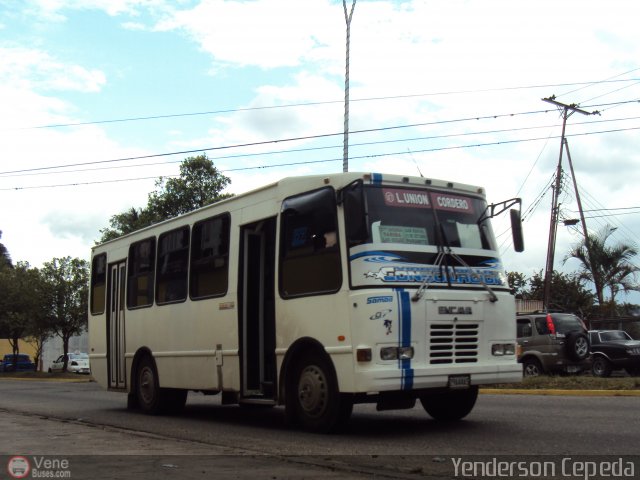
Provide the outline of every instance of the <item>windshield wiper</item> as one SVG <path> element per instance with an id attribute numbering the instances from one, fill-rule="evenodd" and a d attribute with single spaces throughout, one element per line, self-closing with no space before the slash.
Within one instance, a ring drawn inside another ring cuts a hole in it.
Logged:
<path id="1" fill-rule="evenodd" d="M 425 274 L 425 278 L 421 283 L 415 294 L 411 297 L 412 301 L 418 301 L 422 296 L 424 292 L 430 285 L 429 278 L 430 278 L 428 274 Z M 436 267 L 440 267 L 440 271 L 442 271 L 442 263 L 446 256 L 442 246 L 438 246 L 438 253 L 435 260 L 434 264 Z"/>
<path id="2" fill-rule="evenodd" d="M 447 278 L 450 284 L 449 266 L 447 260 L 449 256 L 455 260 L 469 271 L 472 278 L 477 280 L 485 289 L 489 294 L 489 299 L 492 303 L 499 300 L 493 291 L 485 281 L 458 255 L 452 251 L 450 246 L 442 224 L 440 224 L 439 227 L 440 232 L 438 248 L 438 254 L 435 261 L 435 266 L 440 268 L 442 272 L 442 264 L 446 262 L 446 270 Z M 425 278 L 416 292 L 412 297 L 412 301 L 418 301 L 422 296 L 424 292 L 429 286 L 429 277 L 425 275 Z M 455 266 L 451 266 L 454 275 L 456 275 Z"/>
<path id="3" fill-rule="evenodd" d="M 492 303 L 498 301 L 497 297 L 493 291 L 489 286 L 482 278 L 481 276 L 474 272 L 474 270 L 458 255 L 452 252 L 448 246 L 446 255 L 449 255 L 463 266 L 469 270 L 471 277 L 477 279 L 489 294 L 489 299 Z M 454 271 L 455 275 L 455 267 L 452 267 Z"/>

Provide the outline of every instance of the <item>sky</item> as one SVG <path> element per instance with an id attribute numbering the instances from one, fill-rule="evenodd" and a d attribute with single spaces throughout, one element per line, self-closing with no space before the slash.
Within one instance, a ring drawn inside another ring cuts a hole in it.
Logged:
<path id="1" fill-rule="evenodd" d="M 13 261 L 26 261 L 37 267 L 57 257 L 90 258 L 90 250 L 112 216 L 132 207 L 144 207 L 157 177 L 177 175 L 181 160 L 205 153 L 231 181 L 226 192 L 238 194 L 287 176 L 342 172 L 343 160 L 346 36 L 345 4 L 336 0 L 1 0 L 0 5 L 0 231 Z M 360 0 L 354 6 L 350 27 L 349 74 L 349 171 L 396 173 L 442 179 L 485 187 L 489 203 L 521 197 L 526 252 L 514 253 L 505 216 L 494 223 L 506 269 L 530 276 L 545 269 L 553 183 L 559 159 L 563 118 L 558 107 L 541 99 L 555 96 L 556 102 L 581 108 L 566 120 L 566 137 L 589 233 L 615 226 L 611 242 L 635 245 L 640 229 L 640 31 L 637 27 L 640 5 L 636 0 L 537 0 Z M 558 225 L 554 269 L 569 273 L 577 270 L 580 264 L 564 255 L 583 238 L 581 226 L 569 227 Z M 561 220 L 578 218 L 577 197 L 565 151 L 559 213 Z M 354 0 L 346 0 L 347 14 Z"/>

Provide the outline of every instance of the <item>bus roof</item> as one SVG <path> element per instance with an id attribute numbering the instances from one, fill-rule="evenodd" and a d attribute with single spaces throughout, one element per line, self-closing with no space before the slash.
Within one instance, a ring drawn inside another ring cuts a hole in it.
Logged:
<path id="1" fill-rule="evenodd" d="M 361 179 L 366 183 L 372 184 L 427 186 L 485 196 L 485 192 L 482 187 L 443 180 L 414 176 L 391 174 L 356 172 L 341 172 L 328 174 L 285 177 L 277 181 L 213 203 L 183 214 L 143 228 L 93 246 L 92 251 L 99 247 L 130 237 L 166 224 L 179 222 L 190 216 L 197 215 L 204 210 L 217 209 L 224 205 L 240 203 L 237 208 L 242 208 L 241 203 L 249 204 L 252 197 L 265 197 L 272 191 L 274 195 L 280 191 L 284 197 L 323 187 L 327 185 L 332 185 L 337 189 L 342 188 L 354 181 Z"/>

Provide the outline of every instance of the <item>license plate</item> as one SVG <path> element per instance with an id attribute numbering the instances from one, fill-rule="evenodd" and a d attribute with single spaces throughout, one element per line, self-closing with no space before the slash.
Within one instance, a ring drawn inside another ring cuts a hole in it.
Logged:
<path id="1" fill-rule="evenodd" d="M 471 384 L 469 375 L 450 375 L 448 381 L 448 387 L 451 389 L 465 389 L 469 388 Z"/>
<path id="2" fill-rule="evenodd" d="M 580 371 L 580 367 L 576 366 L 567 366 L 566 368 L 566 372 L 569 373 L 577 373 Z"/>

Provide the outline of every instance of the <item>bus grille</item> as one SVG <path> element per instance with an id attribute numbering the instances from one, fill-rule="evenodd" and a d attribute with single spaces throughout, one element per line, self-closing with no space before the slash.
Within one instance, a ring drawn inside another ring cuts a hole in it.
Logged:
<path id="1" fill-rule="evenodd" d="M 479 336 L 479 324 L 441 323 L 430 324 L 429 339 L 430 350 L 429 357 L 430 364 L 476 363 L 478 360 Z"/>

